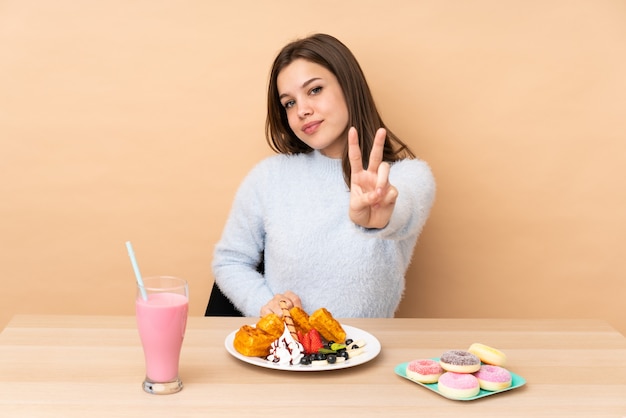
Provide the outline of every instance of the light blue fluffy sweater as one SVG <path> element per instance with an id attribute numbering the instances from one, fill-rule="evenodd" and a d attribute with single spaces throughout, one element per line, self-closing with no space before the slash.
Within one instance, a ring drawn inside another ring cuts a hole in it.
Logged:
<path id="1" fill-rule="evenodd" d="M 317 151 L 308 154 L 288 155 L 281 154 L 267 158 L 254 167 L 242 183 L 237 193 L 220 241 L 216 245 L 212 267 L 216 282 L 223 292 L 245 316 L 258 316 L 261 308 L 276 294 L 291 290 L 300 296 L 304 310 L 310 313 L 323 306 L 336 317 L 393 317 L 402 297 L 405 286 L 405 276 L 416 242 L 429 214 L 435 195 L 435 182 L 429 166 L 421 160 L 403 160 L 392 164 L 389 182 L 398 189 L 399 194 L 391 220 L 384 229 L 366 229 L 356 225 L 348 218 L 349 191 L 344 181 L 340 160 L 327 158 Z M 259 274 L 255 269 L 264 254 L 265 275 Z"/>

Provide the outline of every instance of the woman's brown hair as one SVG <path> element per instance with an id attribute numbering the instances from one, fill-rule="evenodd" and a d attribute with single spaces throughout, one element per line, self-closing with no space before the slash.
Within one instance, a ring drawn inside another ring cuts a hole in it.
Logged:
<path id="1" fill-rule="evenodd" d="M 382 127 L 388 131 L 383 153 L 383 161 L 391 162 L 406 158 L 414 158 L 415 156 L 405 143 L 389 130 L 383 122 L 378 112 L 370 90 L 362 70 L 353 54 L 345 45 L 335 38 L 326 34 L 316 34 L 305 38 L 291 42 L 282 49 L 275 59 L 271 70 L 268 89 L 268 110 L 266 122 L 266 138 L 269 145 L 275 152 L 286 154 L 308 153 L 313 150 L 298 138 L 289 126 L 286 112 L 279 99 L 277 78 L 281 70 L 297 59 L 304 59 L 322 66 L 335 75 L 342 89 L 349 113 L 349 126 L 356 127 L 359 137 L 359 145 L 362 153 L 363 167 L 367 167 L 376 131 Z M 348 157 L 348 148 L 346 144 L 342 160 L 345 183 L 350 187 L 350 165 Z"/>

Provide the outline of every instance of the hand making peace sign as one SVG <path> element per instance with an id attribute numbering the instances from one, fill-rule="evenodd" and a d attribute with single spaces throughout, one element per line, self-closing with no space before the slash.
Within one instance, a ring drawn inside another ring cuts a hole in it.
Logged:
<path id="1" fill-rule="evenodd" d="M 366 228 L 382 228 L 387 225 L 393 212 L 398 194 L 397 189 L 389 183 L 390 164 L 382 161 L 383 155 L 383 149 L 386 137 L 386 129 L 380 128 L 376 133 L 373 146 L 369 158 L 368 169 L 364 170 L 362 162 L 362 156 L 358 141 L 358 134 L 355 128 L 351 127 L 348 133 L 348 153 L 351 169 L 350 205 L 349 212 L 350 219 L 355 223 Z"/>

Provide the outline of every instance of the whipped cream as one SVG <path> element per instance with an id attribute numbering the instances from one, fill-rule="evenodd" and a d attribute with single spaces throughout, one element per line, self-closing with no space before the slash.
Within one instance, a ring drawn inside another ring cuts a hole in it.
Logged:
<path id="1" fill-rule="evenodd" d="M 289 331 L 286 325 L 283 334 L 271 344 L 270 353 L 267 358 L 268 361 L 282 365 L 290 365 L 299 364 L 304 354 L 304 349 L 301 343 L 295 340 Z"/>

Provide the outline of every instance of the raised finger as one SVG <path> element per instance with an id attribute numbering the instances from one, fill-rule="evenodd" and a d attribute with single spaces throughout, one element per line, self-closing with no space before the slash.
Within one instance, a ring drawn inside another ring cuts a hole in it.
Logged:
<path id="1" fill-rule="evenodd" d="M 350 127 L 348 134 L 348 155 L 352 173 L 359 172 L 363 170 L 361 150 L 360 149 L 358 141 L 358 134 L 356 128 Z"/>
<path id="2" fill-rule="evenodd" d="M 373 144 L 372 149 L 370 153 L 368 167 L 368 171 L 373 172 L 377 172 L 379 166 L 383 159 L 383 155 L 384 145 L 386 137 L 386 130 L 383 128 L 379 128 L 376 133 Z"/>

